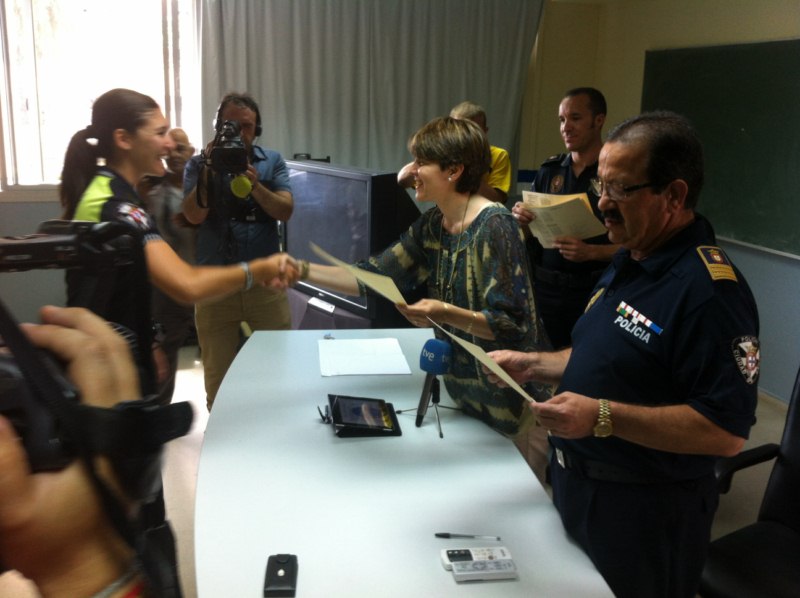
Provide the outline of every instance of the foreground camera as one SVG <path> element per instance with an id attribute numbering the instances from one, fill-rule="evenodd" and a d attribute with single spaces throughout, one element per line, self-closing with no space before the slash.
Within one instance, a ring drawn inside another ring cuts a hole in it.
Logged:
<path id="1" fill-rule="evenodd" d="M 145 580 L 146 594 L 155 598 L 178 598 L 182 596 L 178 579 L 174 535 L 165 517 L 161 479 L 161 461 L 164 443 L 188 433 L 194 412 L 188 402 L 160 406 L 155 395 L 102 408 L 81 403 L 79 393 L 62 374 L 60 365 L 46 352 L 35 348 L 0 300 L 0 335 L 9 352 L 0 354 L 0 413 L 9 418 L 22 439 L 33 472 L 60 470 L 75 459 L 82 460 L 105 513 L 119 536 L 136 554 L 135 560 Z M 0 237 L 0 272 L 50 268 L 83 270 L 96 275 L 144 264 L 142 231 L 119 222 L 85 222 L 49 221 L 41 224 L 38 233 L 21 237 Z M 94 458 L 97 454 L 107 456 L 125 495 L 141 504 L 133 512 L 100 477 Z M 135 282 L 120 300 L 126 303 L 148 301 L 149 289 L 144 266 L 129 272 Z M 104 285 L 97 285 L 88 298 L 91 305 L 103 298 Z"/>
<path id="2" fill-rule="evenodd" d="M 159 408 L 153 397 L 118 405 L 110 409 L 100 409 L 81 404 L 78 392 L 63 375 L 61 365 L 50 354 L 34 347 L 20 329 L 5 305 L 0 300 L 0 336 L 8 351 L 0 354 L 0 414 L 9 418 L 22 439 L 33 472 L 59 470 L 77 456 L 104 454 L 110 457 L 123 485 L 133 497 L 146 495 L 158 473 L 158 459 L 162 444 L 187 432 L 192 418 L 192 410 L 172 405 Z M 133 229 L 118 222 L 91 223 L 87 222 L 49 221 L 42 224 L 38 233 L 21 237 L 0 237 L 0 272 L 12 272 L 47 268 L 84 269 L 94 271 L 114 270 L 143 258 L 142 242 Z M 116 325 L 131 344 L 131 352 L 138 351 L 130 336 L 133 332 Z M 147 293 L 146 281 L 135 287 L 139 292 Z M 131 302 L 143 299 L 130 296 Z"/>

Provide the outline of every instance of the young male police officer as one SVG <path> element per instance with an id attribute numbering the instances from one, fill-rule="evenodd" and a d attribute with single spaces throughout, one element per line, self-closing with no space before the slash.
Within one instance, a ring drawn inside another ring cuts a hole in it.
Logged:
<path id="1" fill-rule="evenodd" d="M 573 325 L 585 308 L 591 290 L 618 246 L 609 244 L 606 234 L 585 240 L 571 237 L 560 237 L 554 248 L 544 248 L 529 232 L 528 224 L 534 216 L 518 201 L 512 208 L 512 212 L 525 230 L 528 241 L 528 251 L 537 304 L 547 333 L 555 349 L 568 346 Z M 591 87 L 581 87 L 567 91 L 559 106 L 560 133 L 568 152 L 551 157 L 540 166 L 532 186 L 532 191 L 560 195 L 586 193 L 596 216 L 601 219 L 597 204 L 599 199 L 590 187 L 589 181 L 597 175 L 597 161 L 603 144 L 601 134 L 607 111 L 605 98 L 601 92 Z"/>

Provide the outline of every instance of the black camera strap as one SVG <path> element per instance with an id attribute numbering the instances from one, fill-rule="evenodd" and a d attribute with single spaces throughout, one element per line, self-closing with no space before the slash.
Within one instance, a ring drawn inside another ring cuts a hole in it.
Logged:
<path id="1" fill-rule="evenodd" d="M 213 173 L 210 168 L 206 166 L 206 160 L 204 152 L 201 152 L 201 156 L 198 176 L 195 195 L 195 199 L 198 206 L 203 209 L 207 209 L 211 204 L 211 199 L 208 197 L 211 192 L 213 181 Z M 201 198 L 204 192 L 205 194 L 205 202 Z"/>

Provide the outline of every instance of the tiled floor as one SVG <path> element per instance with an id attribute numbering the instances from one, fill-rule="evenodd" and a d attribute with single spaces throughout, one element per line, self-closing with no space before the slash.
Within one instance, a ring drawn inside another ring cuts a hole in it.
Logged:
<path id="1" fill-rule="evenodd" d="M 197 595 L 195 580 L 193 522 L 194 516 L 194 499 L 198 466 L 205 427 L 208 421 L 203 384 L 202 367 L 195 363 L 196 348 L 187 348 L 182 351 L 174 401 L 191 401 L 195 409 L 195 420 L 189 435 L 169 443 L 165 454 L 164 477 L 168 516 L 177 536 L 181 578 L 185 598 L 193 598 Z M 767 463 L 737 473 L 730 493 L 723 495 L 712 532 L 714 538 L 755 520 L 771 465 Z M 758 420 L 745 447 L 755 446 L 767 442 L 780 442 L 786 413 L 786 404 L 766 396 L 761 398 L 757 414 Z M 0 598 L 29 598 L 34 596 L 29 587 L 10 574 L 0 576 Z"/>
<path id="2" fill-rule="evenodd" d="M 177 539 L 181 583 L 185 598 L 193 598 L 197 595 L 195 579 L 194 554 L 194 500 L 199 460 L 205 429 L 209 415 L 206 407 L 202 365 L 195 360 L 198 349 L 191 347 L 182 350 L 173 401 L 190 401 L 194 407 L 195 419 L 189 434 L 173 441 L 167 446 L 164 462 L 164 480 L 167 514 Z"/>

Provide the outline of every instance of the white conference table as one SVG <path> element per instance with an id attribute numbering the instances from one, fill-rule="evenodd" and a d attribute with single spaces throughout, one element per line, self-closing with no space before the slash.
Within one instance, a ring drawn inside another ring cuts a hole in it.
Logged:
<path id="1" fill-rule="evenodd" d="M 297 597 L 489 596 L 494 597 L 605 597 L 613 594 L 582 550 L 567 537 L 552 502 L 512 443 L 480 422 L 451 409 L 440 409 L 444 438 L 439 438 L 433 407 L 420 428 L 415 427 L 415 414 L 425 374 L 419 369 L 419 354 L 431 330 L 396 329 L 388 330 L 332 330 L 335 338 L 398 338 L 412 375 L 348 376 L 322 377 L 319 370 L 318 345 L 326 330 L 255 332 L 237 356 L 221 387 L 207 427 L 200 460 L 195 509 L 195 551 L 198 594 L 201 598 L 262 597 L 267 557 L 272 554 L 289 553 L 298 555 Z M 339 438 L 320 418 L 316 406 L 325 407 L 328 393 L 380 398 L 409 413 L 398 415 L 403 436 L 376 438 Z M 503 545 L 509 549 L 520 573 L 517 580 L 457 583 L 440 562 L 440 549 Z M 434 536 L 435 531 L 501 536 L 502 541 L 441 539 Z M 442 404 L 452 404 L 442 384 Z"/>

